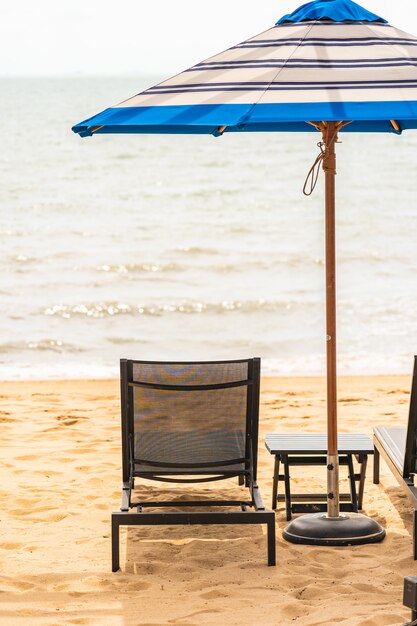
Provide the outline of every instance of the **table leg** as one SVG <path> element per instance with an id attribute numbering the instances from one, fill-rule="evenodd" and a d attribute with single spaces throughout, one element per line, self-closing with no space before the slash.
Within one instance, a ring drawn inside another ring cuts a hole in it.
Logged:
<path id="1" fill-rule="evenodd" d="M 358 506 L 359 510 L 362 510 L 363 506 L 363 499 L 365 483 L 368 456 L 364 455 L 362 458 L 360 476 L 359 488 L 358 501 Z"/>
<path id="2" fill-rule="evenodd" d="M 374 456 L 373 477 L 373 483 L 375 484 L 379 484 L 380 480 L 380 455 L 379 451 L 375 446 L 374 448 Z"/>
<path id="3" fill-rule="evenodd" d="M 284 469 L 285 485 L 285 491 L 286 513 L 286 518 L 288 522 L 292 519 L 291 502 L 290 474 L 289 471 L 289 459 L 286 454 L 283 458 Z"/>
<path id="4" fill-rule="evenodd" d="M 272 509 L 276 511 L 277 505 L 278 489 L 279 475 L 280 463 L 280 459 L 279 455 L 276 455 L 275 457 L 274 474 L 273 479 L 272 502 Z"/>
<path id="5" fill-rule="evenodd" d="M 352 454 L 348 454 L 347 457 L 348 461 L 349 477 L 351 495 L 352 503 L 352 507 L 354 512 L 358 512 L 358 502 L 356 488 L 354 468 Z"/>

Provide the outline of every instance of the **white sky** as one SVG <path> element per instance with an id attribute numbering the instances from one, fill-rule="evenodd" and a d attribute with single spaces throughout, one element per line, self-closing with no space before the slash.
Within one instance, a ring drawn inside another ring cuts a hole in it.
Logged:
<path id="1" fill-rule="evenodd" d="M 205 2 L 194 0 L 38 0 L 0 0 L 0 75 L 122 74 L 131 73 L 157 73 L 170 75 L 271 27 L 281 16 L 296 9 L 304 0 L 212 0 Z M 393 25 L 417 36 L 417 0 L 362 0 L 361 5 L 385 18 Z"/>

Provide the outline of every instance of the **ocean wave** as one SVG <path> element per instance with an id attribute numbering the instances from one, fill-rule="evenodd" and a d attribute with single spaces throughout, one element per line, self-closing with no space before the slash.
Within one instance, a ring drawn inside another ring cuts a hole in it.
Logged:
<path id="1" fill-rule="evenodd" d="M 278 258 L 270 261 L 267 267 L 273 267 L 282 265 L 288 267 L 296 268 L 308 266 L 325 266 L 324 258 L 314 257 L 306 255 L 283 255 Z"/>
<path id="2" fill-rule="evenodd" d="M 137 154 L 135 153 L 121 153 L 119 154 L 114 156 L 115 160 L 133 160 L 137 159 Z"/>
<path id="3" fill-rule="evenodd" d="M 193 246 L 188 247 L 178 247 L 175 251 L 183 254 L 192 255 L 217 255 L 221 254 L 220 250 L 212 248 L 207 247 Z"/>
<path id="4" fill-rule="evenodd" d="M 5 228 L 0 228 L 0 236 L 13 237 L 21 237 L 26 236 L 30 233 L 28 231 L 16 229 Z"/>
<path id="5" fill-rule="evenodd" d="M 20 263 L 26 263 L 24 264 L 36 262 L 38 259 L 26 255 L 20 254 L 13 257 L 12 260 L 17 262 Z"/>
<path id="6" fill-rule="evenodd" d="M 392 270 L 393 268 L 393 263 L 399 263 L 408 266 L 410 265 L 410 259 L 406 254 L 402 255 L 398 253 L 393 253 L 389 251 L 385 253 L 379 252 L 360 253 L 362 252 L 355 253 L 351 252 L 347 255 L 340 255 L 337 260 L 338 264 L 344 264 L 349 265 L 355 263 L 362 263 L 368 265 L 377 265 L 382 264 Z"/>
<path id="7" fill-rule="evenodd" d="M 160 316 L 168 314 L 201 314 L 205 313 L 220 314 L 231 312 L 254 313 L 261 311 L 266 312 L 277 312 L 305 306 L 311 308 L 312 303 L 303 303 L 280 301 L 252 300 L 248 301 L 232 300 L 225 300 L 216 303 L 186 301 L 160 304 L 134 305 L 118 302 L 103 302 L 71 305 L 65 304 L 58 304 L 44 309 L 43 313 L 48 316 L 55 316 L 67 319 L 78 317 L 101 318 L 112 317 L 121 315 L 138 316 Z"/>
<path id="8" fill-rule="evenodd" d="M 108 337 L 108 341 L 112 344 L 117 345 L 126 345 L 131 346 L 137 344 L 145 344 L 149 343 L 148 341 L 141 339 L 129 337 Z"/>
<path id="9" fill-rule="evenodd" d="M 55 339 L 42 339 L 40 340 L 9 342 L 0 344 L 0 353 L 3 354 L 12 352 L 31 351 L 45 351 L 57 353 L 71 353 L 84 352 L 83 348 Z"/>
<path id="10" fill-rule="evenodd" d="M 162 264 L 156 263 L 129 263 L 127 264 L 107 264 L 99 265 L 94 268 L 98 271 L 113 274 L 146 273 L 161 273 L 179 271 L 183 269 L 180 265 L 173 263 Z"/>

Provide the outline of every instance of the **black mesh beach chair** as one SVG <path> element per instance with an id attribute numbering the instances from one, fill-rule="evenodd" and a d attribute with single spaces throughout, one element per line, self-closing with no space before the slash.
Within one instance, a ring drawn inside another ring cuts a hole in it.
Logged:
<path id="1" fill-rule="evenodd" d="M 233 361 L 185 363 L 150 362 L 121 360 L 122 461 L 123 483 L 121 511 L 112 514 L 112 570 L 119 570 L 119 526 L 136 525 L 221 524 L 267 524 L 268 565 L 275 565 L 275 512 L 265 510 L 256 481 L 257 477 L 260 359 Z M 148 501 L 132 501 L 132 491 L 139 479 L 169 482 L 194 483 L 227 479 L 236 476 L 240 485 L 249 490 L 247 500 L 202 500 Z M 238 510 L 216 510 L 145 512 L 145 508 L 172 507 L 239 507 Z"/>
<path id="2" fill-rule="evenodd" d="M 381 453 L 388 466 L 407 495 L 413 507 L 413 552 L 414 560 L 417 560 L 417 488 L 415 484 L 415 476 L 417 472 L 417 357 L 415 355 L 408 423 L 408 428 L 374 428 L 374 445 L 375 449 L 374 466 L 374 483 L 379 484 L 379 457 Z"/>

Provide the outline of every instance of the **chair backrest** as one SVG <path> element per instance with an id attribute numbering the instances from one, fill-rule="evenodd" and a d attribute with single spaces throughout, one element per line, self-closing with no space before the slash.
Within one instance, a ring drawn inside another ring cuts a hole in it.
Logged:
<path id="1" fill-rule="evenodd" d="M 406 444 L 404 458 L 403 476 L 406 478 L 410 477 L 410 474 L 416 473 L 417 469 L 417 355 L 414 358 L 414 366 L 410 401 L 408 427 L 407 426 Z"/>
<path id="2" fill-rule="evenodd" d="M 254 481 L 256 481 L 259 408 L 260 358 L 246 360 L 198 362 L 157 362 L 121 360 L 122 447 L 123 459 L 123 482 L 129 481 L 131 469 L 134 464 L 166 468 L 166 472 L 184 470 L 184 474 L 191 474 L 202 468 L 208 469 L 235 465 L 242 462 L 247 470 L 252 463 Z"/>

